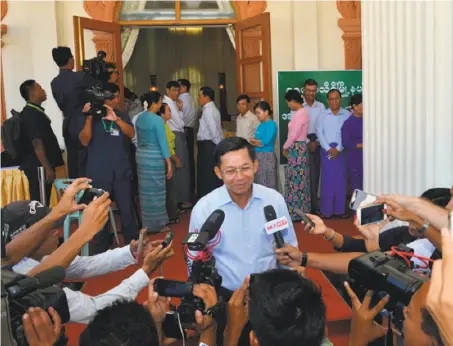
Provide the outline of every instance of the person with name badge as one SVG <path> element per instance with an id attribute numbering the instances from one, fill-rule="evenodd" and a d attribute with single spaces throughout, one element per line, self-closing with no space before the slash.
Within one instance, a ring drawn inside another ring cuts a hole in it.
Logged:
<path id="1" fill-rule="evenodd" d="M 254 184 L 254 178 L 258 168 L 258 164 L 254 147 L 245 138 L 231 137 L 221 141 L 215 148 L 215 172 L 218 178 L 222 180 L 224 185 L 214 190 L 198 201 L 191 214 L 189 232 L 197 233 L 215 210 L 220 209 L 226 214 L 224 220 L 213 240 L 218 244 L 213 247 L 212 253 L 216 261 L 216 269 L 223 279 L 219 294 L 225 302 L 230 299 L 234 291 L 240 287 L 247 276 L 253 273 L 260 273 L 279 266 L 274 251 L 276 234 L 282 237 L 285 243 L 290 243 L 297 247 L 298 243 L 292 222 L 283 196 L 277 191 L 258 184 Z M 217 321 L 217 343 L 222 346 L 223 334 L 226 322 L 226 316 L 218 316 Z M 248 342 L 248 333 L 244 333 L 243 338 Z M 188 260 L 189 269 L 191 264 Z"/>
<path id="2" fill-rule="evenodd" d="M 130 155 L 131 140 L 135 135 L 135 131 L 129 116 L 115 109 L 118 103 L 120 90 L 116 84 L 109 83 L 104 86 L 104 90 L 116 95 L 113 100 L 104 100 L 104 107 L 108 109 L 105 117 L 88 115 L 80 117 L 79 122 L 80 131 L 79 138 L 82 145 L 88 148 L 86 176 L 92 179 L 92 186 L 109 192 L 111 197 L 117 204 L 120 213 L 125 246 L 138 237 L 138 228 L 136 224 L 132 195 L 132 171 Z M 110 237 L 107 225 L 95 236 L 95 252 L 100 253 L 106 251 L 110 244 Z M 91 106 L 85 106 L 84 113 L 88 114 Z"/>

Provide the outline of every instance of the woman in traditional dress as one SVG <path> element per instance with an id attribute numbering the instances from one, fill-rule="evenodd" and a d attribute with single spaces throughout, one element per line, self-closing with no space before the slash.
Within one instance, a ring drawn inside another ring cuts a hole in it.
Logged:
<path id="1" fill-rule="evenodd" d="M 345 149 L 345 152 L 347 160 L 347 168 L 351 189 L 353 190 L 357 189 L 362 190 L 363 188 L 363 117 L 362 94 L 356 94 L 351 97 L 350 103 L 352 114 L 344 123 L 341 130 L 342 136 L 342 144 Z"/>
<path id="2" fill-rule="evenodd" d="M 277 132 L 277 126 L 274 120 L 272 120 L 272 111 L 270 105 L 265 101 L 259 101 L 254 107 L 255 114 L 260 122 L 256 130 L 254 137 L 249 139 L 249 142 L 256 147 L 256 157 L 259 163 L 258 170 L 255 177 L 255 183 L 277 190 L 277 160 L 274 149 Z"/>
<path id="3" fill-rule="evenodd" d="M 141 100 L 146 111 L 139 114 L 135 124 L 137 139 L 137 147 L 136 156 L 139 185 L 140 202 L 141 206 L 143 227 L 147 227 L 149 233 L 156 233 L 168 230 L 167 225 L 169 221 L 166 209 L 166 180 L 172 178 L 173 170 L 170 158 L 170 151 L 166 136 L 164 120 L 156 114 L 160 109 L 162 105 L 162 98 L 160 92 L 154 91 L 142 95 Z"/>
<path id="4" fill-rule="evenodd" d="M 300 93 L 296 90 L 291 90 L 286 93 L 285 98 L 289 107 L 293 114 L 288 126 L 288 136 L 286 141 L 283 146 L 283 154 L 288 160 L 285 177 L 285 197 L 290 215 L 293 221 L 299 221 L 300 217 L 294 212 L 295 208 L 299 209 L 308 214 L 311 210 L 310 173 L 309 169 L 309 152 L 306 144 L 309 122 L 309 115 L 303 107 L 303 99 Z"/>

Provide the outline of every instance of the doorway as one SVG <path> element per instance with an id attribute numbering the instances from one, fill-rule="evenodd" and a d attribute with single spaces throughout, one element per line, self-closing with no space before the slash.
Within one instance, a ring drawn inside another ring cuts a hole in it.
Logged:
<path id="1" fill-rule="evenodd" d="M 234 45 L 228 34 L 228 27 L 222 26 L 189 26 L 187 27 L 141 27 L 131 56 L 124 69 L 124 85 L 139 95 L 149 90 L 151 86 L 155 86 L 161 92 L 165 92 L 165 86 L 168 81 L 184 78 L 189 80 L 192 85 L 190 92 L 197 104 L 199 89 L 204 86 L 209 86 L 216 91 L 216 104 L 219 109 L 226 109 L 228 115 L 236 114 L 237 79 L 236 56 Z"/>

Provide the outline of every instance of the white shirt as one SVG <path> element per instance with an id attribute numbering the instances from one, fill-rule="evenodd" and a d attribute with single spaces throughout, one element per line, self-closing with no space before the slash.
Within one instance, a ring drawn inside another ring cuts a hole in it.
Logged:
<path id="1" fill-rule="evenodd" d="M 323 113 L 326 109 L 323 103 L 320 102 L 315 100 L 312 106 L 310 106 L 305 102 L 304 101 L 303 106 L 307 111 L 309 115 L 309 126 L 307 135 L 308 134 L 316 134 L 316 122 L 319 115 Z"/>
<path id="2" fill-rule="evenodd" d="M 184 125 L 187 127 L 191 127 L 191 128 L 195 127 L 197 118 L 197 111 L 195 102 L 192 96 L 188 93 L 184 93 L 179 96 L 179 98 L 183 103 L 183 115 Z"/>
<path id="3" fill-rule="evenodd" d="M 236 136 L 241 137 L 247 140 L 254 137 L 256 129 L 260 122 L 255 114 L 249 110 L 246 114 L 242 115 L 239 114 L 236 120 L 237 127 L 236 132 Z"/>
<path id="4" fill-rule="evenodd" d="M 199 129 L 197 136 L 198 140 L 210 140 L 217 145 L 224 137 L 222 128 L 221 123 L 221 116 L 219 111 L 216 107 L 212 101 L 203 106 Z"/>
<path id="5" fill-rule="evenodd" d="M 136 146 L 134 147 L 138 147 L 137 133 L 136 128 L 136 123 L 138 118 L 140 114 L 144 113 L 143 111 L 133 117 L 131 121 L 135 131 L 135 135 L 132 140 L 132 143 Z"/>
<path id="6" fill-rule="evenodd" d="M 148 275 L 140 268 L 132 275 L 117 286 L 110 290 L 94 297 L 77 291 L 73 291 L 68 288 L 63 289 L 67 298 L 71 322 L 83 323 L 87 324 L 96 316 L 97 312 L 119 300 L 134 300 L 140 291 L 148 285 L 149 281 Z M 130 250 L 130 246 L 121 247 L 93 256 L 77 256 L 72 263 L 67 267 L 65 279 L 85 279 L 103 275 L 113 272 L 121 270 L 135 263 L 135 260 Z M 25 275 L 40 263 L 30 258 L 26 258 L 12 268 L 16 272 Z"/>
<path id="7" fill-rule="evenodd" d="M 184 127 L 183 112 L 179 110 L 178 106 L 177 106 L 176 102 L 171 99 L 166 95 L 165 95 L 162 102 L 168 104 L 171 110 L 171 119 L 167 121 L 167 123 L 172 131 L 175 132 L 184 132 Z"/>

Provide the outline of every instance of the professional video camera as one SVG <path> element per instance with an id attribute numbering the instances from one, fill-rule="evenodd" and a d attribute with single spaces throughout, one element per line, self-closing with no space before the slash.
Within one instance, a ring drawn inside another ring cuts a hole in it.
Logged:
<path id="1" fill-rule="evenodd" d="M 104 107 L 104 100 L 113 100 L 116 95 L 108 91 L 104 90 L 99 86 L 94 86 L 85 90 L 85 102 L 91 105 L 89 113 L 86 113 L 86 115 L 92 115 L 95 120 L 99 120 L 107 115 L 107 108 Z"/>
<path id="2" fill-rule="evenodd" d="M 218 293 L 222 283 L 222 278 L 216 270 L 215 259 L 212 255 L 212 248 L 218 244 L 216 243 L 208 245 L 209 241 L 214 239 L 224 220 L 226 214 L 221 210 L 215 210 L 203 225 L 198 233 L 189 233 L 183 241 L 185 249 L 186 262 L 192 261 L 189 271 L 189 277 L 187 282 L 159 279 L 155 281 L 155 290 L 160 296 L 171 297 L 181 297 L 181 302 L 176 311 L 179 316 L 171 315 L 167 315 L 171 318 L 178 318 L 177 322 L 182 324 L 186 327 L 190 327 L 195 321 L 195 314 L 196 310 L 204 312 L 205 310 L 204 302 L 200 298 L 193 296 L 193 285 L 203 283 L 213 286 Z M 195 256 L 191 255 L 189 250 L 200 252 Z M 216 309 L 220 307 L 221 304 L 217 304 Z"/>
<path id="3" fill-rule="evenodd" d="M 63 290 L 53 285 L 63 280 L 65 276 L 65 271 L 63 267 L 54 267 L 32 277 L 24 276 L 2 268 L 1 273 L 1 326 L 2 330 L 1 337 L 1 346 L 24 346 L 28 345 L 24 332 L 22 321 L 22 317 L 30 307 L 39 307 L 46 311 L 49 307 L 53 307 L 59 315 L 63 323 L 67 322 L 70 318 L 68 305 L 66 296 Z M 65 334 L 63 327 L 59 339 L 55 345 L 58 346 L 66 345 L 68 340 Z"/>
<path id="4" fill-rule="evenodd" d="M 356 258 L 351 261 L 348 268 L 349 276 L 351 280 L 351 284 L 357 288 L 361 287 L 368 290 L 372 290 L 376 293 L 372 301 L 377 302 L 387 294 L 390 294 L 390 300 L 386 306 L 386 310 L 391 313 L 391 320 L 400 331 L 404 320 L 403 308 L 408 305 L 414 294 L 428 279 L 412 270 L 412 265 L 406 256 L 401 257 L 397 254 L 410 254 L 414 251 L 403 244 L 393 249 L 395 256 L 386 254 L 380 251 L 374 251 Z"/>
<path id="5" fill-rule="evenodd" d="M 101 83 L 105 83 L 108 81 L 109 73 L 108 68 L 108 64 L 105 60 L 106 56 L 106 52 L 102 50 L 98 51 L 98 52 L 96 57 L 88 60 L 83 60 L 83 66 L 82 64 L 83 71 L 90 75 L 93 79 L 103 82 Z"/>

